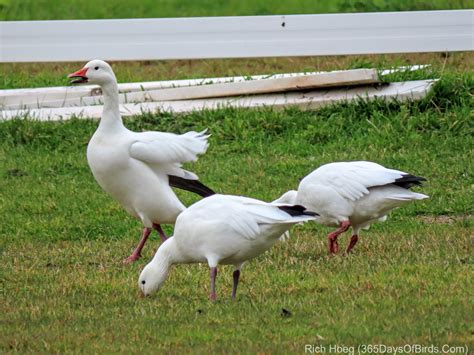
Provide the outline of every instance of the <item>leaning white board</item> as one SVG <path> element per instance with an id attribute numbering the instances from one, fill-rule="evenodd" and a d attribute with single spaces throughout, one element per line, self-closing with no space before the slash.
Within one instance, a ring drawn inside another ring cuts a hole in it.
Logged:
<path id="1" fill-rule="evenodd" d="M 102 94 L 99 86 L 95 85 L 80 85 L 78 86 L 68 86 L 33 88 L 11 89 L 6 89 L 0 90 L 0 106 L 6 109 L 23 102 L 28 104 L 33 103 L 40 103 L 46 100 L 63 100 L 74 97 L 100 96 Z M 320 74 L 326 72 L 300 72 L 296 73 L 272 74 L 267 74 L 248 76 L 243 76 L 208 78 L 158 81 L 123 83 L 118 84 L 119 93 L 125 93 L 137 91 L 143 91 L 203 85 L 223 83 L 240 82 L 252 80 L 286 78 L 299 76 Z M 411 66 L 401 66 L 382 70 L 379 75 L 386 75 L 398 72 L 419 70 L 431 66 L 429 65 L 413 65 Z"/>
<path id="2" fill-rule="evenodd" d="M 306 75 L 243 81 L 236 82 L 218 83 L 213 84 L 152 90 L 145 90 L 119 94 L 119 103 L 132 103 L 181 100 L 261 94 L 312 89 L 321 87 L 342 86 L 348 86 L 377 83 L 378 77 L 377 70 L 373 69 L 353 69 L 355 70 L 335 71 Z M 14 104 L 11 97 L 4 101 L 4 109 L 37 108 L 48 108 L 78 106 L 87 106 L 103 104 L 103 96 L 63 97 L 57 99 L 46 96 L 41 101 L 36 97 L 33 102 L 31 97 L 24 97 Z M 3 101 L 0 96 L 0 103 Z"/>
<path id="3" fill-rule="evenodd" d="M 91 96 L 101 96 L 102 94 L 100 87 L 96 85 L 79 85 L 77 86 L 67 86 L 51 87 L 33 88 L 11 89 L 0 90 L 0 107 L 4 107 L 5 109 L 17 107 L 23 104 L 29 105 L 39 103 L 36 108 L 40 108 L 42 102 L 49 100 L 66 100 L 70 98 L 79 98 Z M 158 90 L 162 89 L 204 85 L 223 83 L 238 82 L 275 78 L 282 78 L 306 75 L 318 74 L 323 72 L 308 72 L 306 73 L 297 73 L 244 76 L 226 77 L 191 79 L 143 82 L 121 83 L 118 84 L 119 93 L 125 93 L 141 91 Z"/>
<path id="4" fill-rule="evenodd" d="M 459 10 L 330 14 L 224 17 L 177 18 L 155 19 L 68 20 L 56 21 L 0 21 L 0 42 L 2 46 L 0 53 L 0 62 L 87 61 L 97 58 L 105 60 L 151 60 L 298 56 L 339 55 L 424 52 L 455 51 L 473 51 L 473 10 Z"/>
<path id="5" fill-rule="evenodd" d="M 355 88 L 319 90 L 305 93 L 297 92 L 282 94 L 275 94 L 251 96 L 243 98 L 223 98 L 177 101 L 151 102 L 136 104 L 124 104 L 120 106 L 120 112 L 123 117 L 139 115 L 145 112 L 152 112 L 163 111 L 177 113 L 185 113 L 194 111 L 211 110 L 227 107 L 256 108 L 261 107 L 273 107 L 277 109 L 296 106 L 303 110 L 308 110 L 342 101 L 349 101 L 359 99 L 371 99 L 378 98 L 404 100 L 414 100 L 424 97 L 437 80 L 420 80 L 418 81 L 400 82 L 374 87 L 359 87 Z M 7 120 L 15 118 L 30 118 L 44 121 L 65 120 L 75 117 L 82 118 L 101 118 L 103 106 L 86 106 L 84 107 L 76 107 L 26 110 L 8 110 L 0 112 L 0 120 Z"/>

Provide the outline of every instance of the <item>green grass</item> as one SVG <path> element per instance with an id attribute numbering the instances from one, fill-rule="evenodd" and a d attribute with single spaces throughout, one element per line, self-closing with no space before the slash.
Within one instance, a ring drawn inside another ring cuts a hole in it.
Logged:
<path id="1" fill-rule="evenodd" d="M 292 229 L 292 237 L 244 266 L 237 301 L 231 301 L 232 269 L 221 266 L 217 281 L 218 303 L 208 302 L 208 269 L 206 265 L 182 265 L 174 267 L 163 289 L 151 298 L 138 298 L 137 276 L 159 245 L 156 234 L 145 248 L 143 259 L 130 267 L 120 264 L 138 242 L 141 226 L 97 186 L 86 163 L 85 148 L 98 123 L 84 120 L 50 123 L 16 120 L 0 123 L 0 325 L 0 352 L 60 353 L 67 352 L 101 353 L 218 352 L 303 353 L 305 344 L 338 345 L 377 344 L 474 345 L 472 232 L 473 228 L 474 184 L 473 53 L 376 56 L 187 61 L 113 62 L 119 82 L 182 78 L 373 67 L 430 63 L 432 68 L 416 73 L 398 73 L 386 79 L 392 81 L 440 77 L 440 81 L 428 98 L 416 103 L 369 103 L 343 104 L 314 111 L 228 110 L 195 113 L 177 117 L 166 114 L 145 115 L 126 120 L 126 125 L 133 130 L 159 130 L 177 132 L 209 128 L 212 135 L 208 152 L 188 168 L 198 173 L 203 182 L 223 193 L 246 195 L 270 201 L 298 184 L 299 179 L 321 164 L 341 160 L 367 159 L 425 177 L 429 180 L 421 190 L 431 197 L 393 212 L 387 222 L 378 224 L 362 234 L 352 256 L 328 258 L 326 236 L 330 229 L 312 223 Z M 385 1 L 283 2 L 269 1 L 187 2 L 141 1 L 138 7 L 119 2 L 83 1 L 4 1 L 0 1 L 1 16 L 7 20 L 160 16 L 188 16 L 423 9 L 472 7 L 472 1 Z M 66 85 L 66 75 L 85 63 L 47 63 L 43 64 L 1 64 L 0 89 Z M 179 192 L 186 205 L 198 199 L 190 194 Z M 283 307 L 291 312 L 290 317 L 281 316 Z M 348 243 L 348 234 L 340 238 L 341 244 Z"/>
<path id="2" fill-rule="evenodd" d="M 363 235 L 352 256 L 329 258 L 326 254 L 326 228 L 311 224 L 295 228 L 289 241 L 278 245 L 244 267 L 241 286 L 236 302 L 230 300 L 231 268 L 221 266 L 218 278 L 218 303 L 208 302 L 208 270 L 206 265 L 181 265 L 174 268 L 164 288 L 155 296 L 145 299 L 138 298 L 137 278 L 141 269 L 152 256 L 158 242 L 157 236 L 146 245 L 143 260 L 131 266 L 122 266 L 121 262 L 139 239 L 140 225 L 99 189 L 90 173 L 85 158 L 85 146 L 98 123 L 84 120 L 50 123 L 17 120 L 0 123 L 0 202 L 1 210 L 0 249 L 2 253 L 1 351 L 40 352 L 153 352 L 162 351 L 273 352 L 304 351 L 304 344 L 346 344 L 380 343 L 398 345 L 407 343 L 473 345 L 472 286 L 473 143 L 472 96 L 474 88 L 472 75 L 447 71 L 430 97 L 417 103 L 387 104 L 382 102 L 339 105 L 314 112 L 225 110 L 174 117 L 167 114 L 147 115 L 125 121 L 134 131 L 151 129 L 178 132 L 209 127 L 211 135 L 209 152 L 190 168 L 198 173 L 205 183 L 221 192 L 246 195 L 270 201 L 296 185 L 300 178 L 322 163 L 340 160 L 367 159 L 427 177 L 428 183 L 421 189 L 432 198 L 395 211 L 387 222 L 375 225 Z M 454 221 L 451 225 L 429 219 L 449 215 Z M 179 193 L 187 204 L 197 199 L 189 193 Z M 292 312 L 290 317 L 281 316 L 283 307 Z"/>

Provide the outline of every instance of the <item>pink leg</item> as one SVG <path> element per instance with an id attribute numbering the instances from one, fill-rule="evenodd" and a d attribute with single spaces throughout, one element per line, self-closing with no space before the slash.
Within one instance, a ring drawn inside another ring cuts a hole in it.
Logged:
<path id="1" fill-rule="evenodd" d="M 352 235 L 350 243 L 348 247 L 347 246 L 346 254 L 348 254 L 356 244 L 358 240 L 358 236 L 359 235 L 355 234 L 353 235 Z"/>
<path id="2" fill-rule="evenodd" d="M 217 267 L 211 267 L 210 270 L 210 281 L 211 281 L 210 285 L 211 289 L 210 293 L 209 298 L 211 301 L 215 301 L 217 298 L 215 288 L 215 282 L 217 274 Z"/>
<path id="3" fill-rule="evenodd" d="M 129 264 L 139 259 L 141 255 L 141 251 L 149 236 L 152 230 L 153 229 L 148 228 L 144 228 L 142 235 L 142 237 L 139 243 L 136 248 L 130 256 L 123 261 L 124 264 Z"/>
<path id="4" fill-rule="evenodd" d="M 162 243 L 167 240 L 166 234 L 164 232 L 160 224 L 157 224 L 153 223 L 153 228 L 157 231 L 160 236 L 161 241 Z"/>
<path id="5" fill-rule="evenodd" d="M 337 230 L 333 232 L 328 235 L 329 247 L 329 253 L 333 255 L 337 253 L 338 251 L 338 245 L 337 240 L 338 236 L 346 231 L 350 226 L 350 221 L 344 221 L 342 222 L 341 222 L 340 226 Z"/>
<path id="6" fill-rule="evenodd" d="M 233 281 L 232 298 L 235 299 L 236 297 L 237 288 L 238 284 L 240 275 L 240 269 L 239 271 L 238 269 L 233 272 Z"/>

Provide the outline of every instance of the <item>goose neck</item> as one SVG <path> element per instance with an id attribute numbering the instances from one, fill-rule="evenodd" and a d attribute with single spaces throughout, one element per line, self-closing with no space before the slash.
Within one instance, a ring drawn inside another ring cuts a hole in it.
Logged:
<path id="1" fill-rule="evenodd" d="M 104 104 L 102 116 L 99 127 L 105 129 L 110 130 L 114 128 L 119 129 L 124 128 L 119 108 L 119 97 L 118 86 L 115 81 L 112 81 L 102 85 L 102 89 Z"/>
<path id="2" fill-rule="evenodd" d="M 174 237 L 170 237 L 160 246 L 158 250 L 153 259 L 153 263 L 156 265 L 160 265 L 164 268 L 171 266 L 172 264 L 179 263 L 183 262 L 183 257 L 180 252 L 176 244 Z"/>

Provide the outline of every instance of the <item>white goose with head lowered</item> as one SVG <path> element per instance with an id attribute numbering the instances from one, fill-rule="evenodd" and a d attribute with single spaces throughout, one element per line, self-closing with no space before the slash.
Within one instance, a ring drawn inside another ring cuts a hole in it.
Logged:
<path id="1" fill-rule="evenodd" d="M 334 255 L 338 250 L 337 237 L 352 226 L 353 234 L 345 253 L 350 252 L 357 242 L 360 229 L 366 229 L 373 223 L 380 220 L 384 221 L 391 210 L 402 206 L 411 201 L 429 198 L 425 195 L 408 190 L 415 185 L 419 185 L 427 179 L 409 174 L 402 171 L 386 168 L 376 163 L 365 161 L 331 163 L 321 166 L 302 179 L 297 190 L 288 191 L 273 203 L 296 203 L 318 213 L 317 222 L 327 226 L 339 227 L 338 229 L 328 235 L 329 253 Z"/>
<path id="2" fill-rule="evenodd" d="M 174 231 L 174 235 L 160 246 L 151 262 L 141 272 L 138 285 L 144 295 L 149 295 L 159 290 L 166 279 L 171 265 L 185 263 L 208 263 L 210 270 L 210 300 L 216 300 L 215 284 L 218 263 L 234 265 L 232 298 L 235 298 L 241 267 L 244 262 L 261 254 L 267 250 L 277 242 L 282 234 L 295 224 L 315 219 L 315 213 L 307 211 L 302 206 L 281 204 L 273 204 L 245 197 L 226 195 L 214 195 L 196 202 L 178 216 Z"/>
<path id="3" fill-rule="evenodd" d="M 197 193 L 204 197 L 212 195 L 213 191 L 198 181 L 198 177 L 193 173 L 180 168 L 182 163 L 196 161 L 199 154 L 204 154 L 208 146 L 208 135 L 203 132 L 190 132 L 180 135 L 161 132 L 132 132 L 124 126 L 119 110 L 119 97 L 117 81 L 113 71 L 109 64 L 100 60 L 91 60 L 80 70 L 70 74 L 69 78 L 76 79 L 71 83 L 89 83 L 99 85 L 102 89 L 104 104 L 102 116 L 98 127 L 87 146 L 87 160 L 97 182 L 106 192 L 120 203 L 128 213 L 142 221 L 144 228 L 140 242 L 134 251 L 124 262 L 129 263 L 139 259 L 144 244 L 153 229 L 157 230 L 162 240 L 167 240 L 160 224 L 174 224 L 177 217 L 185 208 L 170 187 L 176 187 Z"/>

